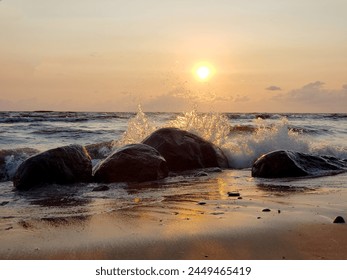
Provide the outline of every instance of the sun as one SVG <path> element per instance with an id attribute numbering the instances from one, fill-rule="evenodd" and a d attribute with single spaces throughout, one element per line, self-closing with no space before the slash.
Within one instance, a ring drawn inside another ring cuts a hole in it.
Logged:
<path id="1" fill-rule="evenodd" d="M 199 79 L 204 80 L 208 78 L 210 76 L 211 72 L 210 68 L 208 66 L 202 65 L 197 68 L 196 73 L 199 78 Z"/>
<path id="2" fill-rule="evenodd" d="M 204 82 L 210 80 L 212 76 L 214 76 L 215 71 L 213 66 L 210 63 L 206 62 L 201 62 L 197 64 L 193 67 L 193 72 L 195 77 L 202 82 Z"/>

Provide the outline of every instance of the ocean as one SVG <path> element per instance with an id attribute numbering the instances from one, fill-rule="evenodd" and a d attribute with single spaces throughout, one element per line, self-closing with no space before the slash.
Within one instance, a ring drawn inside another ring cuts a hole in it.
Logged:
<path id="1" fill-rule="evenodd" d="M 259 156 L 272 151 L 282 149 L 320 155 L 328 155 L 347 160 L 347 114 L 251 113 L 201 113 L 195 110 L 183 113 L 144 113 L 139 106 L 138 112 L 57 112 L 47 111 L 25 112 L 0 112 L 0 156 L 6 150 L 15 149 L 14 153 L 3 157 L 0 173 L 3 177 L 0 187 L 0 230 L 10 230 L 16 224 L 23 224 L 27 219 L 46 220 L 71 218 L 86 219 L 90 216 L 99 213 L 117 212 L 131 209 L 133 213 L 142 208 L 159 210 L 168 215 L 184 212 L 191 213 L 198 211 L 191 205 L 204 201 L 222 201 L 228 199 L 227 191 L 240 191 L 244 197 L 255 188 L 259 189 L 260 194 L 265 196 L 301 192 L 321 192 L 347 187 L 346 173 L 316 178 L 296 178 L 264 179 L 251 177 L 251 165 Z M 93 192 L 98 183 L 82 183 L 70 186 L 62 186 L 56 185 L 27 192 L 19 192 L 14 189 L 10 179 L 26 155 L 27 148 L 43 151 L 65 145 L 74 144 L 86 145 L 108 141 L 113 141 L 114 149 L 126 144 L 139 142 L 152 132 L 161 127 L 178 127 L 199 135 L 220 147 L 228 157 L 231 168 L 220 173 L 209 173 L 208 176 L 198 177 L 194 174 L 184 173 L 169 177 L 163 180 L 138 184 L 134 183 L 117 183 L 109 184 L 109 191 Z"/>

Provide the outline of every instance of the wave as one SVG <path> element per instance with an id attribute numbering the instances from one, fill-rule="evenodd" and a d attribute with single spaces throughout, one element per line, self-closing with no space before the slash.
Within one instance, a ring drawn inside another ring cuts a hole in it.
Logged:
<path id="1" fill-rule="evenodd" d="M 0 148 L 0 181 L 7 181 L 12 179 L 18 167 L 24 160 L 33 155 L 38 153 L 39 151 L 35 149 L 29 148 L 20 148 L 16 149 L 12 149 L 2 150 Z"/>
<path id="2" fill-rule="evenodd" d="M 347 145 L 341 146 L 342 141 L 337 145 L 330 144 L 341 127 L 339 123 L 333 128 L 328 127 L 332 122 L 323 123 L 319 122 L 311 123 L 311 118 L 334 118 L 338 117 L 343 119 L 345 114 L 264 114 L 260 115 L 256 113 L 248 114 L 230 113 L 226 114 L 216 113 L 201 113 L 194 110 L 183 113 L 144 113 L 139 105 L 138 113 L 84 113 L 62 112 L 0 112 L 0 122 L 4 122 L 3 118 L 33 119 L 47 122 L 59 120 L 65 122 L 85 120 L 91 121 L 100 120 L 91 126 L 90 123 L 77 126 L 70 125 L 66 126 L 46 124 L 31 124 L 35 129 L 24 134 L 22 130 L 31 125 L 21 124 L 17 125 L 21 139 L 29 133 L 36 138 L 44 135 L 51 141 L 61 141 L 62 138 L 79 139 L 85 143 L 93 143 L 112 140 L 112 145 L 105 147 L 96 145 L 93 149 L 93 153 L 100 159 L 116 148 L 128 144 L 140 142 L 154 131 L 160 128 L 169 127 L 174 127 L 185 130 L 198 135 L 220 147 L 228 158 L 229 164 L 232 168 L 249 168 L 258 157 L 275 150 L 289 150 L 311 154 L 332 156 L 343 159 L 347 159 Z M 17 149 L 6 155 L 4 150 L 0 150 L 0 180 L 8 180 L 14 173 L 17 166 L 31 154 L 24 150 Z M 101 119 L 109 122 L 105 127 Z M 109 123 L 116 125 L 110 129 Z M 347 133 L 343 130 L 339 135 Z M 304 119 L 298 121 L 299 117 Z"/>
<path id="3" fill-rule="evenodd" d="M 329 155 L 341 158 L 347 158 L 347 148 L 339 146 L 332 146 L 326 143 L 311 139 L 308 135 L 320 134 L 321 132 L 330 133 L 330 131 L 319 128 L 303 128 L 291 126 L 287 118 L 283 117 L 275 123 L 269 122 L 264 118 L 253 119 L 252 124 L 242 125 L 234 125 L 230 118 L 230 114 L 207 113 L 199 113 L 195 110 L 177 115 L 175 119 L 160 126 L 155 125 L 142 110 L 139 105 L 139 110 L 135 117 L 129 120 L 127 129 L 120 139 L 113 142 L 114 147 L 118 147 L 122 145 L 141 142 L 146 137 L 157 129 L 164 127 L 174 127 L 185 130 L 198 135 L 220 147 L 224 152 L 228 158 L 229 164 L 232 168 L 249 168 L 258 157 L 275 150 L 289 150 L 306 153 L 311 153 L 319 155 Z M 280 116 L 277 113 L 276 118 Z"/>
<path id="4" fill-rule="evenodd" d="M 36 111 L 34 112 L 0 112 L 0 123 L 17 123 L 50 122 L 78 122 L 76 123 L 84 122 L 105 120 L 124 119 L 128 119 L 134 115 L 134 113 L 102 113 L 80 112 L 66 112 L 44 111 Z"/>

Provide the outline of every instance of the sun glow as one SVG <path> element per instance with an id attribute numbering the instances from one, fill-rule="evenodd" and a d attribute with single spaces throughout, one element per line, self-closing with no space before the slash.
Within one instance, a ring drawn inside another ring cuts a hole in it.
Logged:
<path id="1" fill-rule="evenodd" d="M 209 77 L 211 71 L 210 70 L 207 66 L 200 66 L 196 71 L 196 73 L 200 79 L 204 80 Z"/>
<path id="2" fill-rule="evenodd" d="M 201 81 L 206 81 L 210 79 L 213 76 L 214 72 L 214 68 L 208 63 L 200 63 L 194 66 L 196 67 L 193 68 L 193 72 L 197 79 Z"/>

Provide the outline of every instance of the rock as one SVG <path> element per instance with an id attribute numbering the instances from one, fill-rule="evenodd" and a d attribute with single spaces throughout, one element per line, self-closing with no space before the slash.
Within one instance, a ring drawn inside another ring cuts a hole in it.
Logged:
<path id="1" fill-rule="evenodd" d="M 240 197 L 240 193 L 238 192 L 229 192 L 227 193 L 229 197 Z"/>
<path id="2" fill-rule="evenodd" d="M 334 219 L 333 223 L 345 223 L 345 221 L 343 217 L 339 216 L 338 216 Z"/>
<path id="3" fill-rule="evenodd" d="M 24 161 L 18 168 L 13 180 L 14 186 L 20 190 L 28 190 L 42 185 L 55 183 L 58 184 L 67 184 L 81 182 L 88 182 L 91 180 L 92 168 L 91 160 L 85 148 L 79 145 L 70 145 L 49 150 L 31 157 Z"/>
<path id="4" fill-rule="evenodd" d="M 272 211 L 268 208 L 266 208 L 261 211 L 263 212 L 268 212 Z"/>
<path id="5" fill-rule="evenodd" d="M 164 158 L 160 155 L 158 151 L 148 145 L 142 144 L 130 144 L 118 149 L 109 156 L 94 167 L 93 174 L 95 181 L 107 183 L 114 182 L 139 182 L 156 180 L 164 178 L 168 175 L 168 171 L 167 164 Z"/>
<path id="6" fill-rule="evenodd" d="M 201 168 L 212 167 L 229 168 L 228 160 L 220 148 L 196 135 L 186 131 L 175 128 L 163 128 L 154 132 L 141 142 L 156 149 L 166 160 L 170 171 L 181 171 Z"/>
<path id="7" fill-rule="evenodd" d="M 289 177 L 312 176 L 318 176 L 331 175 L 347 171 L 347 165 L 345 161 L 334 157 L 324 156 L 317 156 L 298 152 L 279 150 L 264 155 L 257 159 L 253 165 L 252 170 L 252 177 L 273 178 Z"/>
<path id="8" fill-rule="evenodd" d="M 5 181 L 12 180 L 15 172 L 20 164 L 25 160 L 31 156 L 35 154 L 39 153 L 39 151 L 35 149 L 29 148 L 16 148 L 18 149 L 14 149 L 0 150 L 0 182 Z"/>
<path id="9" fill-rule="evenodd" d="M 206 202 L 202 201 L 197 203 L 199 204 L 197 205 L 206 205 Z"/>

